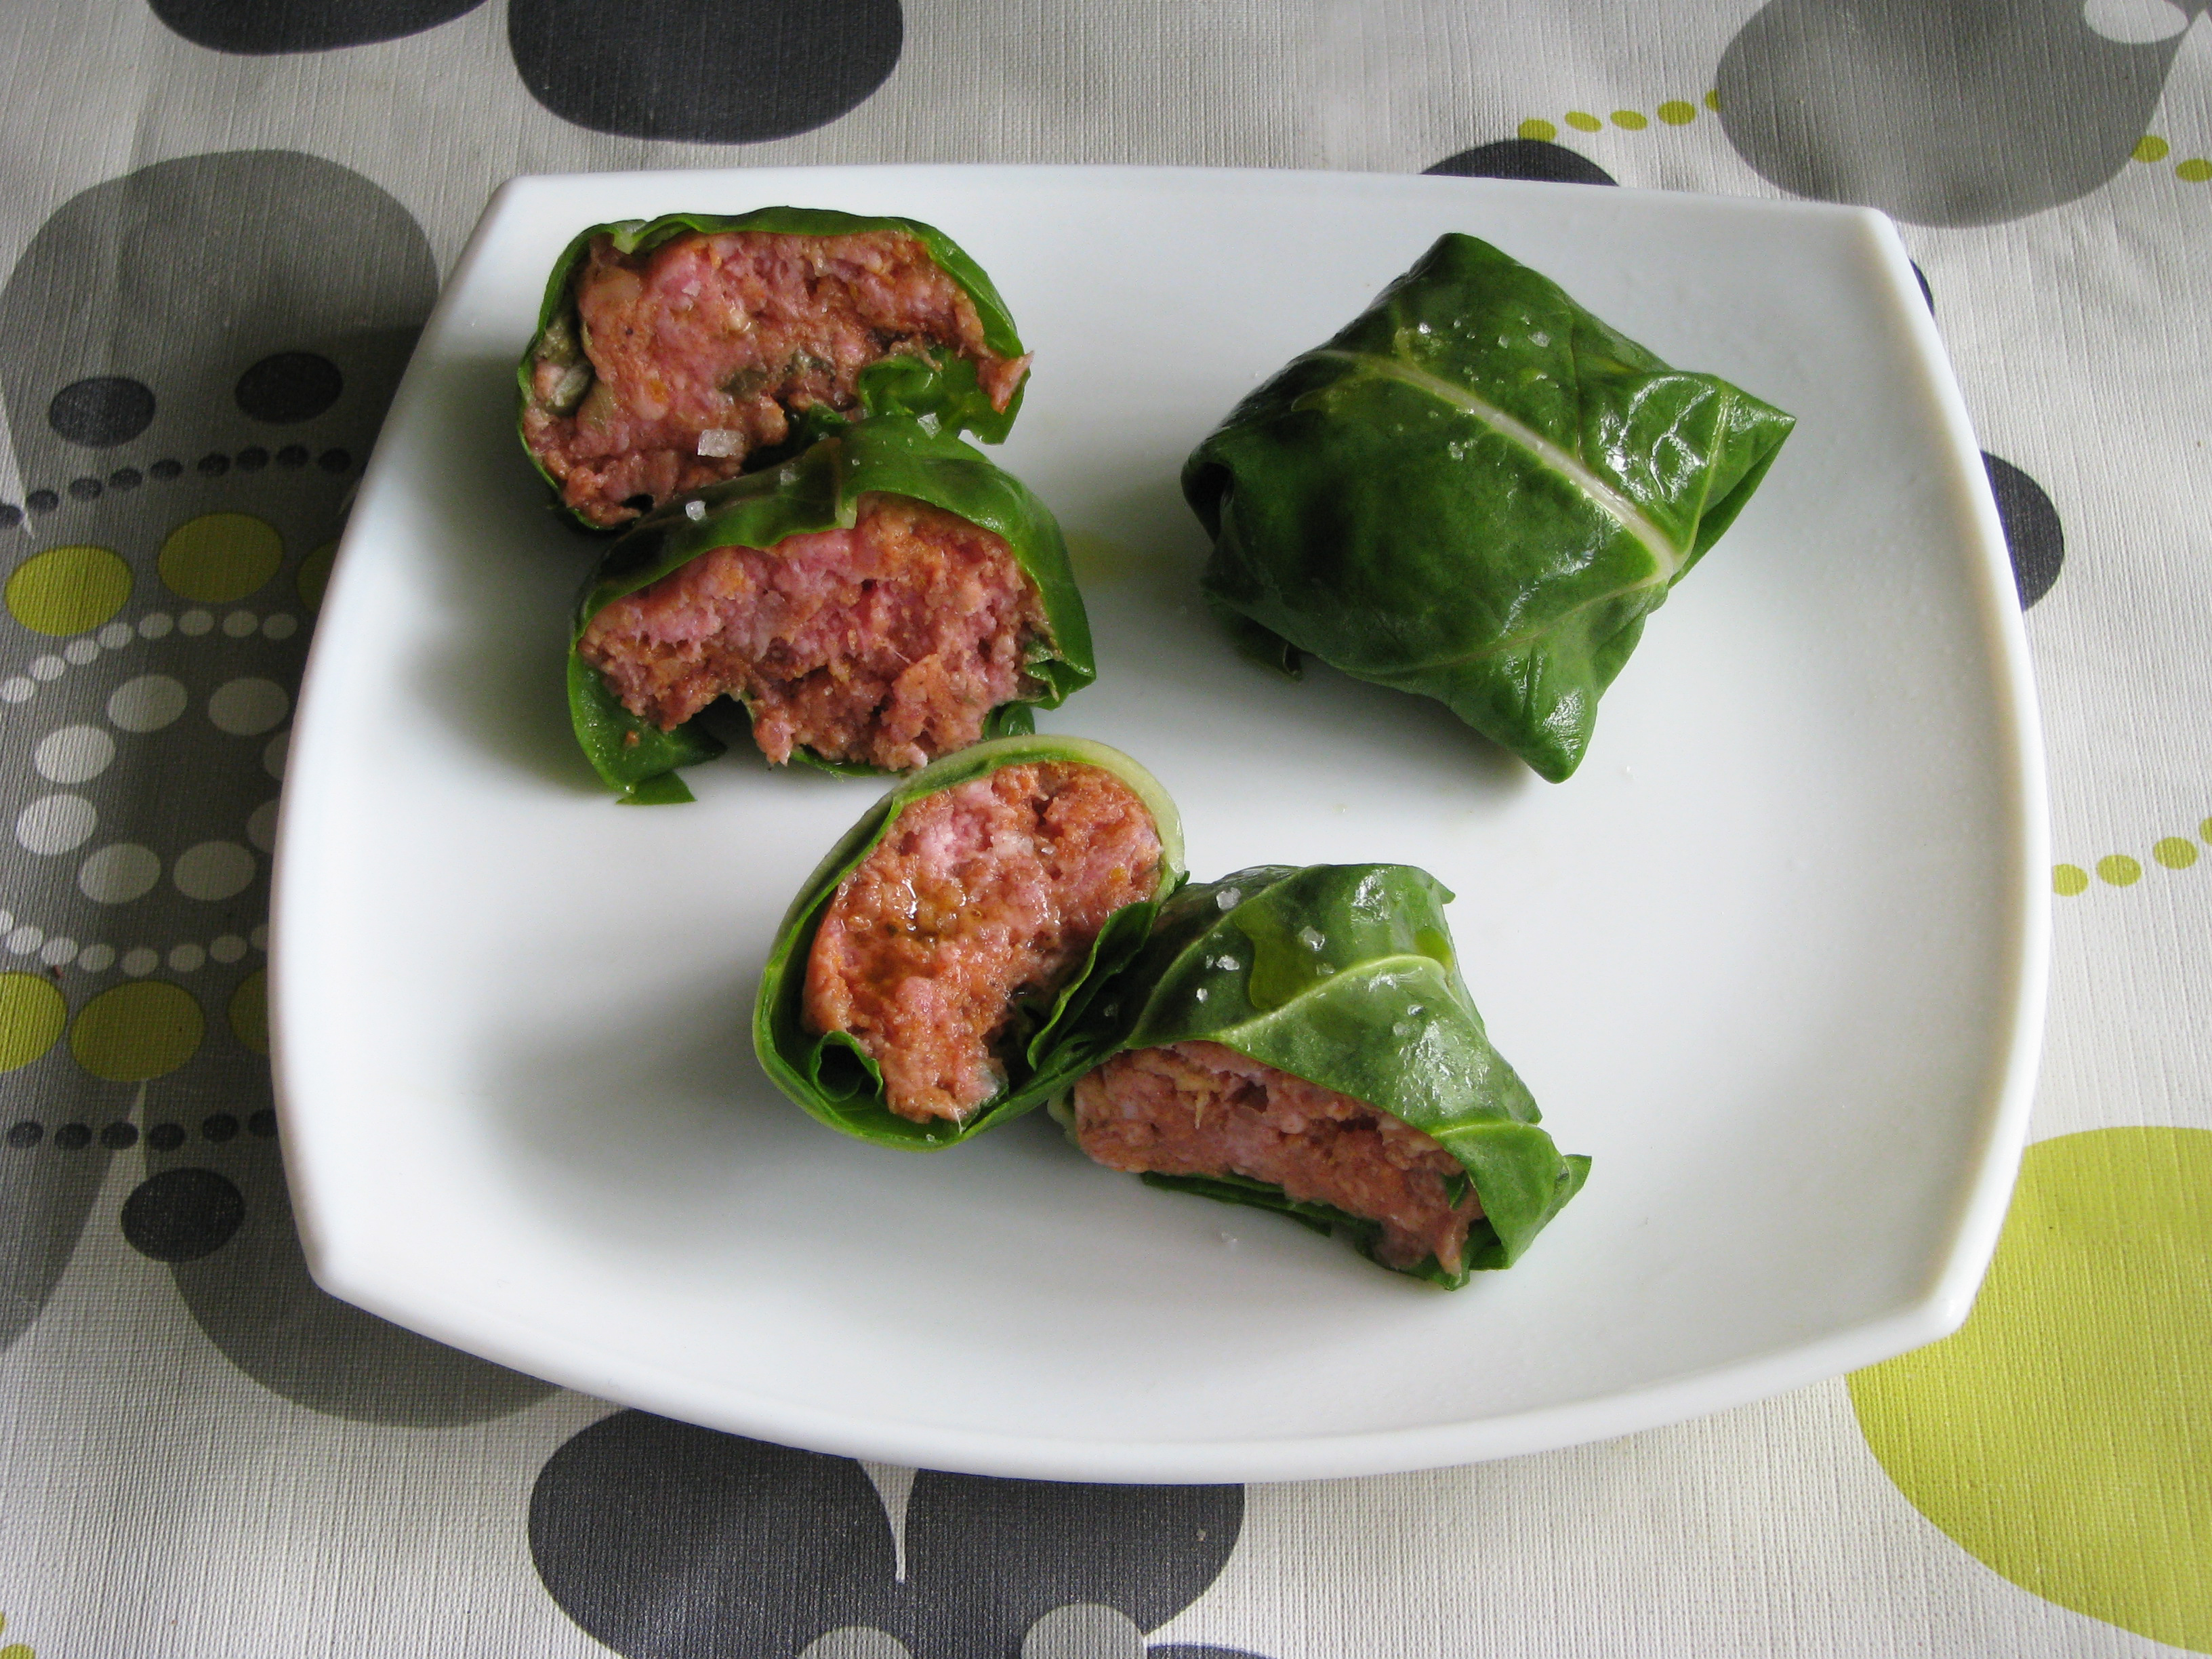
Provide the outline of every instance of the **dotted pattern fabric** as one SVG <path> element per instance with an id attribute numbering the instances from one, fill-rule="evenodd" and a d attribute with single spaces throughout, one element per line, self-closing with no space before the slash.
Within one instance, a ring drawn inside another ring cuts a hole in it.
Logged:
<path id="1" fill-rule="evenodd" d="M 1988 0 L 1971 31 L 1917 0 L 1668 0 L 1659 6 L 1063 0 L 586 4 L 578 0 L 96 0 L 12 21 L 0 71 L 0 1655 L 761 1656 L 761 1659 L 1297 1659 L 1329 1656 L 2211 1652 L 2212 1092 L 2205 1085 L 2212 903 L 2212 31 L 2205 0 Z M 1848 1379 L 1631 1439 L 1465 1470 L 1254 1489 L 1047 1486 L 881 1468 L 712 1434 L 553 1389 L 334 1303 L 309 1281 L 289 1213 L 265 1065 L 267 874 L 293 698 L 346 505 L 416 333 L 489 191 L 515 173 L 623 167 L 936 161 L 1290 165 L 1869 202 L 1898 217 L 1980 431 L 2036 661 L 2052 767 L 2057 951 L 2049 1044 L 2021 1188 L 1981 1303 L 1957 1337 Z"/>

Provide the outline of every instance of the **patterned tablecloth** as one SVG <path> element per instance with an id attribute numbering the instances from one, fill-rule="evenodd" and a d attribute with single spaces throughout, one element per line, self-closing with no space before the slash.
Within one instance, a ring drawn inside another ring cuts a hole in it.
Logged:
<path id="1" fill-rule="evenodd" d="M 11 12 L 0 33 L 0 1659 L 283 1654 L 1110 1659 L 1245 1656 L 2212 1652 L 2212 1095 L 2205 1079 L 2212 903 L 2212 35 L 2203 0 L 90 0 Z M 1900 220 L 1986 447 L 2038 667 L 2054 791 L 2057 951 L 2049 1044 L 2022 1182 L 1990 1279 L 1961 1334 L 1873 1370 L 1699 1422 L 1547 1455 L 1407 1477 L 1252 1489 L 1056 1486 L 884 1468 L 715 1435 L 553 1389 L 378 1322 L 313 1287 L 288 1212 L 264 1055 L 266 871 L 292 696 L 343 509 L 412 338 L 489 191 L 526 171 L 890 161 L 1118 161 L 1439 172 L 1874 203 Z"/>

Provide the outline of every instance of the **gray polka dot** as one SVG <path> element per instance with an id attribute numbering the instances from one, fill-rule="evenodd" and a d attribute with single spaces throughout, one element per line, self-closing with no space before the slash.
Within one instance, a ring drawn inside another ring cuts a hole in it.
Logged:
<path id="1" fill-rule="evenodd" d="M 1978 8 L 1975 27 L 1961 27 L 1953 9 L 1917 0 L 1769 0 L 1743 27 L 1723 53 L 1716 75 L 1723 131 L 1744 160 L 1769 180 L 1797 195 L 1878 206 L 1911 223 L 1963 227 L 2007 221 L 2074 200 L 2106 184 L 2124 167 L 2158 106 L 2182 33 L 2125 45 L 2097 33 L 2079 5 L 2006 1 Z"/>
<path id="2" fill-rule="evenodd" d="M 1144 1632 L 1120 1610 L 1091 1602 L 1063 1607 L 1044 1615 L 1032 1626 L 1022 1642 L 1020 1659 L 1144 1659 L 1146 1650 Z"/>

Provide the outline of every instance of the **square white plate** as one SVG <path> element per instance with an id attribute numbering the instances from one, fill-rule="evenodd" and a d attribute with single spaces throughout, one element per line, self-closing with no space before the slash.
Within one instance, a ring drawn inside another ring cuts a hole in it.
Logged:
<path id="1" fill-rule="evenodd" d="M 596 1395 L 771 1440 L 937 1468 L 1084 1480 L 1283 1480 L 1444 1465 L 1623 1433 L 1820 1378 L 1941 1336 L 1963 1319 L 1996 1236 L 2026 1125 L 2045 980 L 2048 865 L 2039 731 L 2003 541 L 1963 407 L 1894 230 L 1874 212 L 1577 186 L 1316 173 L 925 167 L 670 173 L 518 179 L 495 198 L 426 331 L 367 475 L 313 645 L 285 790 L 276 906 L 275 1044 L 288 1161 L 313 1268 L 332 1292 L 449 1342 Z M 1198 878 L 1259 862 L 1407 860 L 1445 880 L 1467 981 L 1563 1149 L 1595 1157 L 1589 1183 L 1516 1268 L 1441 1295 L 1281 1220 L 1152 1189 L 1088 1164 L 1042 1113 L 951 1153 L 907 1156 L 836 1137 L 776 1094 L 749 1052 L 747 1012 L 775 921 L 801 878 L 881 786 L 769 769 L 744 753 L 693 771 L 696 805 L 622 808 L 599 790 L 569 737 L 561 685 L 568 606 L 596 550 L 555 518 L 514 436 L 514 372 L 555 253 L 594 221 L 785 203 L 913 216 L 943 227 L 994 275 L 1037 356 L 1025 411 L 998 458 L 1053 504 L 1072 536 L 1097 638 L 1099 682 L 1042 723 L 1127 748 L 1180 800 Z M 1750 509 L 1667 605 L 1605 702 L 1581 773 L 1548 786 L 1430 703 L 1316 670 L 1292 684 L 1237 658 L 1197 602 L 1203 539 L 1176 487 L 1180 461 L 1241 393 L 1345 322 L 1448 228 L 1493 240 L 1674 363 L 1726 374 L 1801 422 Z"/>

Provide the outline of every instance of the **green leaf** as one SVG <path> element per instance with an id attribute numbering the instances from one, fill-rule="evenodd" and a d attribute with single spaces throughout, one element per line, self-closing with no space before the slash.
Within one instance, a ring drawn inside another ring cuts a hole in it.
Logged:
<path id="1" fill-rule="evenodd" d="M 1303 665 L 1299 652 L 1285 639 L 1230 608 L 1209 592 L 1207 607 L 1242 657 L 1294 679 L 1303 678 Z"/>
<path id="2" fill-rule="evenodd" d="M 793 1101 L 829 1127 L 878 1145 L 924 1152 L 954 1145 L 1027 1112 L 1072 1083 L 1079 1063 L 1054 1034 L 1068 1027 L 1088 1008 L 1095 991 L 1142 945 L 1157 908 L 1184 879 L 1180 816 L 1158 780 L 1121 752 L 1083 738 L 1046 734 L 999 738 L 945 757 L 896 786 L 848 831 L 803 885 L 779 925 L 754 1005 L 753 1031 L 755 1051 L 767 1075 Z M 1008 1085 L 963 1122 L 916 1122 L 890 1111 L 875 1063 L 844 1033 L 817 1036 L 805 1030 L 802 1016 L 806 964 L 823 919 L 841 883 L 882 841 L 901 814 L 918 800 L 1012 766 L 1042 762 L 1066 762 L 1103 768 L 1131 788 L 1151 812 L 1162 847 L 1161 869 L 1153 895 L 1110 915 L 1082 969 L 1060 988 L 1030 1041 L 1007 1058 Z"/>
<path id="3" fill-rule="evenodd" d="M 1496 1236 L 1486 1218 L 1476 1220 L 1469 1228 L 1465 1263 L 1457 1272 L 1444 1267 L 1432 1253 L 1418 1262 L 1399 1267 L 1383 1261 L 1377 1251 L 1383 1230 L 1380 1224 L 1323 1203 L 1291 1199 L 1281 1188 L 1236 1176 L 1171 1176 L 1147 1173 L 1139 1177 L 1147 1185 L 1282 1215 L 1310 1230 L 1348 1242 L 1376 1264 L 1449 1290 L 1463 1288 L 1475 1269 L 1506 1265 L 1489 1259 L 1497 1251 Z"/>
<path id="4" fill-rule="evenodd" d="M 572 284 L 595 239 L 605 234 L 623 254 L 647 252 L 683 234 L 749 231 L 814 236 L 847 235 L 887 230 L 913 234 L 975 306 L 988 349 L 1004 358 L 1021 357 L 1025 351 L 1006 305 L 980 266 L 944 233 L 921 222 L 898 217 L 855 216 L 829 210 L 769 207 L 736 216 L 682 213 L 591 226 L 578 233 L 555 263 L 544 289 L 537 329 L 516 369 L 520 398 L 516 428 L 534 399 L 533 368 L 542 356 L 573 367 L 556 411 L 572 410 L 592 384 Z M 1004 440 L 1018 416 L 1026 391 L 1026 376 L 1003 410 L 994 409 L 971 361 L 942 352 L 926 358 L 902 356 L 887 358 L 862 370 L 855 386 L 862 415 L 896 414 L 926 419 L 950 435 L 965 431 L 988 443 Z M 798 414 L 790 441 L 747 459 L 750 471 L 801 452 L 844 422 L 842 415 L 818 407 Z M 559 487 L 523 437 L 523 446 L 534 467 L 558 497 Z M 577 521 L 595 531 L 603 529 L 577 513 Z"/>
<path id="5" fill-rule="evenodd" d="M 599 672 L 572 651 L 568 659 L 567 683 L 572 721 L 580 747 L 604 783 L 630 801 L 647 805 L 691 800 L 690 791 L 674 777 L 675 769 L 707 760 L 722 752 L 723 744 L 713 736 L 689 724 L 667 732 L 632 714 L 608 687 Z M 674 787 L 647 791 L 647 784 L 665 778 Z"/>
<path id="6" fill-rule="evenodd" d="M 1291 660 L 1304 650 L 1358 678 L 1435 698 L 1554 782 L 1571 775 L 1586 750 L 1601 695 L 1626 663 L 1648 617 L 1743 508 L 1795 421 L 1716 376 L 1676 371 L 1584 310 L 1549 280 L 1474 238 L 1449 234 L 1330 342 L 1303 355 L 1242 402 L 1186 462 L 1183 492 L 1215 544 L 1200 582 L 1217 611 L 1235 617 L 1238 647 Z"/>
<path id="7" fill-rule="evenodd" d="M 1355 1231 L 1366 1223 L 1327 1204 L 1291 1199 L 1279 1187 L 1232 1175 L 1216 1176 L 1182 1176 L 1146 1172 L 1139 1177 L 1146 1185 L 1286 1216 L 1309 1229 L 1328 1236 L 1342 1227 Z"/>
<path id="8" fill-rule="evenodd" d="M 631 787 L 621 799 L 620 804 L 645 805 L 691 803 L 696 797 L 683 779 L 675 772 L 667 772 L 643 780 Z"/>
<path id="9" fill-rule="evenodd" d="M 998 534 L 1038 593 L 1048 635 L 1032 645 L 1025 669 L 1038 690 L 994 709 L 983 726 L 987 738 L 1034 730 L 1033 705 L 1053 708 L 1096 678 L 1091 636 L 1061 532 L 1048 508 L 1028 489 L 969 445 L 908 418 L 885 416 L 843 426 L 805 453 L 770 469 L 743 475 L 651 512 L 610 544 L 580 600 L 574 623 L 568 674 L 573 723 L 585 752 L 609 787 L 625 791 L 641 778 L 712 757 L 724 746 L 689 723 L 668 732 L 629 713 L 574 649 L 591 619 L 616 599 L 648 586 L 707 553 L 726 545 L 769 549 L 792 536 L 854 526 L 864 492 L 910 496 Z M 839 776 L 881 775 L 882 768 L 823 758 L 801 749 L 793 759 Z"/>
<path id="10" fill-rule="evenodd" d="M 1583 1182 L 1589 1160 L 1559 1155 L 1524 1084 L 1492 1044 L 1457 970 L 1443 909 L 1451 895 L 1427 872 L 1403 865 L 1260 866 L 1181 890 L 1163 906 L 1150 938 L 1126 970 L 1097 991 L 1064 1041 L 1064 1053 L 1095 1066 L 1121 1052 L 1194 1041 L 1212 1042 L 1388 1114 L 1432 1136 L 1459 1164 L 1482 1203 L 1486 1227 L 1471 1232 L 1466 1270 L 1454 1276 L 1431 1261 L 1416 1274 L 1447 1285 L 1464 1283 L 1467 1271 L 1510 1265 Z M 1327 1223 L 1372 1254 L 1376 1225 L 1239 1177 L 1155 1179 L 1153 1183 L 1228 1199 L 1212 1188 L 1227 1180 L 1242 1201 Z M 1045 1067 L 1066 1069 L 1055 1054 Z"/>

